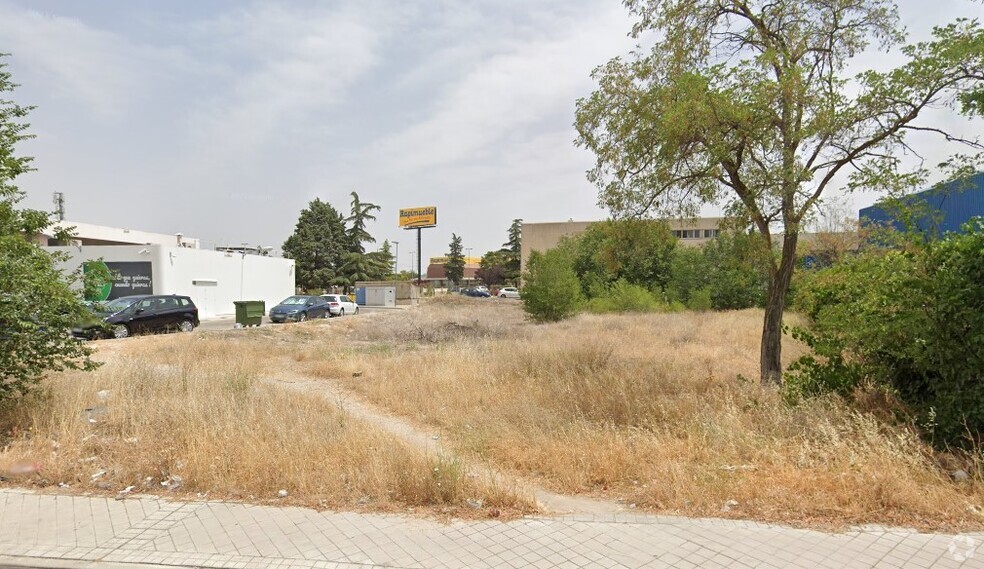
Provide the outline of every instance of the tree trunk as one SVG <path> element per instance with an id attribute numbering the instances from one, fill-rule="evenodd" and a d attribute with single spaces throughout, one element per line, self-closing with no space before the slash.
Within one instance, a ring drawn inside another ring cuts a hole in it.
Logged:
<path id="1" fill-rule="evenodd" d="M 782 318 L 796 260 L 797 233 L 787 233 L 783 237 L 782 255 L 778 269 L 771 275 L 766 301 L 764 321 L 760 352 L 760 380 L 762 385 L 768 387 L 779 387 L 782 383 L 781 346 L 782 336 Z"/>

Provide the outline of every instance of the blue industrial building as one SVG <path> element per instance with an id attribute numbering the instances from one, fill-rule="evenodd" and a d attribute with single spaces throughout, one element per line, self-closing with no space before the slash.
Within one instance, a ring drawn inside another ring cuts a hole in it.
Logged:
<path id="1" fill-rule="evenodd" d="M 984 217 L 984 172 L 979 172 L 969 177 L 946 183 L 932 189 L 908 196 L 902 200 L 903 207 L 910 208 L 914 213 L 910 222 L 916 230 L 931 238 L 961 231 L 961 226 L 973 217 Z M 900 231 L 906 230 L 905 224 L 898 218 L 894 208 L 881 203 L 859 210 L 859 219 L 864 224 L 875 224 L 893 227 Z"/>

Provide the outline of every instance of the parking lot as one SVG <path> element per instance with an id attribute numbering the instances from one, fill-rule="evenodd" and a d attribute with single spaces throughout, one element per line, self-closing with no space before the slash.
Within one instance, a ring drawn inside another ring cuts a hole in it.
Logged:
<path id="1" fill-rule="evenodd" d="M 221 330 L 235 328 L 235 316 L 231 314 L 202 320 L 198 329 L 205 330 Z M 356 318 L 393 310 L 399 310 L 405 308 L 403 306 L 395 308 L 382 307 L 360 306 L 358 315 L 352 316 L 346 316 L 343 318 Z M 276 324 L 270 321 L 269 316 L 264 316 L 261 325 L 274 325 L 278 326 L 284 324 Z"/>

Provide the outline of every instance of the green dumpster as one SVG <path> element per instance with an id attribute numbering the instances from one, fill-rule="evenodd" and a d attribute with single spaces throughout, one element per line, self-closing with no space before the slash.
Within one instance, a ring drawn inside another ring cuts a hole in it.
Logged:
<path id="1" fill-rule="evenodd" d="M 259 326 L 265 313 L 265 301 L 234 301 L 236 318 L 236 324 L 243 327 L 250 326 Z"/>

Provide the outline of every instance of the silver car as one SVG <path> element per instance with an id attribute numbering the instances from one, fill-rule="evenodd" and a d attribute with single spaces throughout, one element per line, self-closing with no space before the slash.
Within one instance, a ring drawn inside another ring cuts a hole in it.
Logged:
<path id="1" fill-rule="evenodd" d="M 519 290 L 515 287 L 502 287 L 498 292 L 498 297 L 501 298 L 520 299 L 520 294 Z"/>
<path id="2" fill-rule="evenodd" d="M 358 314 L 359 308 L 357 304 L 350 299 L 347 295 L 333 294 L 320 295 L 329 303 L 329 316 L 341 316 Z"/>

